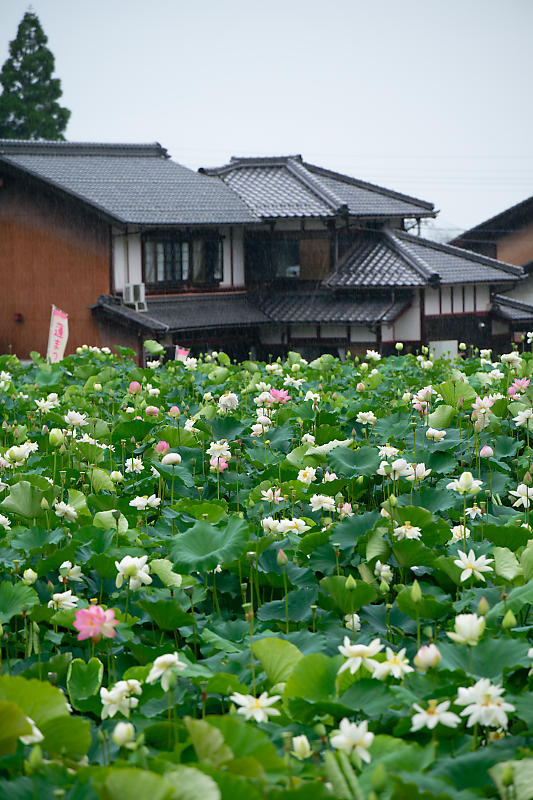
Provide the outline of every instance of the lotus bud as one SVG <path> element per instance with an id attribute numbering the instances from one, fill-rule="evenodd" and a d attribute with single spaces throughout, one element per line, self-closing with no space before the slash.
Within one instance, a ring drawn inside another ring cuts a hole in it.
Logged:
<path id="1" fill-rule="evenodd" d="M 115 470 L 110 473 L 110 477 L 113 482 L 116 483 L 122 482 L 124 478 L 123 474 L 119 471 Z"/>
<path id="2" fill-rule="evenodd" d="M 355 579 L 354 579 L 352 575 L 349 575 L 346 580 L 345 583 L 345 588 L 350 592 L 356 589 L 357 588 L 357 584 Z"/>
<path id="3" fill-rule="evenodd" d="M 386 594 L 389 590 L 389 584 L 383 578 L 380 583 L 379 589 L 382 594 Z"/>
<path id="4" fill-rule="evenodd" d="M 467 347 L 466 343 L 462 342 L 460 344 L 459 342 L 458 349 L 461 351 L 466 351 Z"/>
<path id="5" fill-rule="evenodd" d="M 322 737 L 326 735 L 326 729 L 323 723 L 318 723 L 313 726 L 313 731 L 317 736 Z"/>
<path id="6" fill-rule="evenodd" d="M 370 366 L 366 363 L 362 363 L 360 367 L 361 372 L 365 372 L 368 371 L 369 367 Z"/>
<path id="7" fill-rule="evenodd" d="M 421 350 L 422 354 L 427 355 L 428 355 L 429 351 L 429 348 L 426 346 L 421 346 Z"/>
<path id="8" fill-rule="evenodd" d="M 480 453 L 480 457 L 485 458 L 489 458 L 493 457 L 494 453 L 493 449 L 488 445 L 486 445 L 481 448 Z"/>
<path id="9" fill-rule="evenodd" d="M 391 507 L 395 507 L 398 505 L 398 501 L 395 495 L 393 494 L 392 493 L 389 497 L 389 503 Z"/>
<path id="10" fill-rule="evenodd" d="M 161 460 L 162 465 L 169 465 L 173 466 L 177 465 L 181 463 L 181 456 L 177 453 L 166 453 Z"/>
<path id="11" fill-rule="evenodd" d="M 301 735 L 292 737 L 291 741 L 292 747 L 292 753 L 297 759 L 302 760 L 307 758 L 312 755 L 312 752 L 309 741 L 305 735 Z"/>
<path id="12" fill-rule="evenodd" d="M 169 410 L 168 414 L 172 417 L 179 417 L 181 414 L 180 409 L 176 406 L 172 406 Z"/>
<path id="13" fill-rule="evenodd" d="M 128 392 L 132 394 L 138 394 L 142 391 L 142 387 L 140 383 L 136 381 L 132 381 L 129 385 L 127 389 Z"/>
<path id="14" fill-rule="evenodd" d="M 38 771 L 42 766 L 43 762 L 43 758 L 42 751 L 39 744 L 35 744 L 32 748 L 28 758 L 25 763 L 25 770 L 28 774 L 32 774 Z"/>
<path id="15" fill-rule="evenodd" d="M 508 630 L 516 626 L 517 622 L 516 617 L 510 608 L 503 617 L 502 623 L 502 627 L 504 630 Z"/>
<path id="16" fill-rule="evenodd" d="M 488 602 L 484 596 L 482 596 L 478 604 L 477 612 L 480 616 L 484 617 L 488 612 L 490 608 Z"/>
<path id="17" fill-rule="evenodd" d="M 281 567 L 285 567 L 286 563 L 287 565 L 288 560 L 287 556 L 283 549 L 279 549 L 277 555 L 277 564 Z"/>
<path id="18" fill-rule="evenodd" d="M 356 386 L 356 390 L 359 392 L 364 392 L 365 390 L 365 384 L 361 382 L 358 382 Z"/>
<path id="19" fill-rule="evenodd" d="M 47 497 L 43 497 L 41 501 L 40 506 L 42 510 L 47 511 L 49 508 L 49 504 L 46 498 Z"/>
<path id="20" fill-rule="evenodd" d="M 154 417 L 158 416 L 160 410 L 156 407 L 150 405 L 145 408 L 145 412 L 146 416 L 150 416 Z"/>
<path id="21" fill-rule="evenodd" d="M 59 448 L 59 452 L 62 456 L 66 451 L 66 447 L 64 443 L 63 442 Z"/>
<path id="22" fill-rule="evenodd" d="M 422 600 L 422 593 L 419 584 L 417 580 L 415 580 L 412 585 L 411 590 L 411 598 L 414 603 L 417 604 Z"/>
<path id="23" fill-rule="evenodd" d="M 533 480 L 529 470 L 527 470 L 524 476 L 523 482 L 528 486 L 530 486 L 533 484 Z"/>
<path id="24" fill-rule="evenodd" d="M 422 646 L 418 651 L 413 660 L 417 668 L 422 671 L 437 667 L 442 659 L 442 655 L 436 645 L 432 643 L 432 644 Z"/>
<path id="25" fill-rule="evenodd" d="M 93 390 L 98 392 L 102 391 L 102 384 L 98 383 L 95 383 L 93 386 Z"/>
<path id="26" fill-rule="evenodd" d="M 512 764 L 507 764 L 502 771 L 500 780 L 503 786 L 507 788 L 513 785 L 514 781 L 514 772 Z"/>
<path id="27" fill-rule="evenodd" d="M 41 434 L 44 436 L 49 433 L 49 429 L 47 425 L 45 424 L 44 423 L 41 429 Z"/>
<path id="28" fill-rule="evenodd" d="M 401 352 L 402 351 L 404 346 L 402 342 L 397 342 L 395 345 L 395 350 L 396 348 L 397 352 Z"/>
<path id="29" fill-rule="evenodd" d="M 37 573 L 32 569 L 30 568 L 23 571 L 22 582 L 27 585 L 31 585 L 35 583 L 38 577 Z"/>
<path id="30" fill-rule="evenodd" d="M 58 428 L 53 428 L 49 434 L 49 443 L 51 447 L 58 447 L 64 443 L 64 435 L 62 431 Z"/>

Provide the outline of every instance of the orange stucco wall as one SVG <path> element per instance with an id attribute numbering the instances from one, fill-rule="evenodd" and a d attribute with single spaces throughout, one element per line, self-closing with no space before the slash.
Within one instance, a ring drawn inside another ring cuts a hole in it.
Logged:
<path id="1" fill-rule="evenodd" d="M 53 303 L 69 314 L 69 337 L 67 353 L 82 344 L 102 345 L 100 333 L 88 307 L 96 301 L 99 295 L 110 291 L 110 236 L 108 224 L 79 204 L 32 185 L 19 176 L 3 175 L 0 190 L 0 276 L 3 288 L 0 294 L 0 352 L 7 352 L 10 346 L 19 357 L 24 358 L 34 349 L 46 355 L 51 307 Z M 22 313 L 22 322 L 16 322 L 13 316 Z"/>
<path id="2" fill-rule="evenodd" d="M 533 260 L 533 223 L 507 236 L 502 237 L 498 242 L 497 247 L 497 258 L 508 263 L 520 266 Z"/>

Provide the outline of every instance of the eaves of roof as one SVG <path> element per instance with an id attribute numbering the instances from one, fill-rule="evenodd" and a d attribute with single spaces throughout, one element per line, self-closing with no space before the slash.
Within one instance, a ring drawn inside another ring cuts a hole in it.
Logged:
<path id="1" fill-rule="evenodd" d="M 533 195 L 469 229 L 465 231 L 453 239 L 452 243 L 456 243 L 471 241 L 481 234 L 492 239 L 497 239 L 509 234 L 529 223 L 533 222 Z"/>
<path id="2" fill-rule="evenodd" d="M 497 294 L 493 296 L 493 305 L 492 309 L 495 314 L 511 322 L 526 324 L 533 324 L 533 306 L 504 295 Z"/>

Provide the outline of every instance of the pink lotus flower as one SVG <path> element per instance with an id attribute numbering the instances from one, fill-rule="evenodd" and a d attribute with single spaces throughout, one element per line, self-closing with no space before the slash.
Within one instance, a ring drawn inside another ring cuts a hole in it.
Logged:
<path id="1" fill-rule="evenodd" d="M 228 467 L 228 462 L 225 458 L 213 456 L 210 460 L 210 467 L 211 471 L 217 472 L 221 472 L 225 471 Z"/>
<path id="2" fill-rule="evenodd" d="M 90 638 L 94 642 L 99 641 L 102 636 L 105 638 L 114 638 L 116 634 L 115 627 L 119 622 L 115 618 L 115 613 L 113 609 L 104 610 L 99 604 L 83 609 L 76 610 L 73 626 L 78 632 L 77 640 L 80 641 Z"/>
<path id="3" fill-rule="evenodd" d="M 491 458 L 494 454 L 493 450 L 490 446 L 486 445 L 481 448 L 480 453 L 480 457 L 485 458 Z"/>
<path id="4" fill-rule="evenodd" d="M 169 410 L 168 414 L 172 417 L 179 417 L 181 414 L 180 409 L 176 406 L 172 406 Z"/>
<path id="5" fill-rule="evenodd" d="M 148 406 L 145 408 L 145 412 L 146 416 L 151 416 L 155 417 L 159 415 L 159 410 L 157 407 L 153 406 Z"/>
<path id="6" fill-rule="evenodd" d="M 170 449 L 170 444 L 164 440 L 160 440 L 156 445 L 155 447 L 155 451 L 160 454 L 163 455 L 167 453 Z"/>
<path id="7" fill-rule="evenodd" d="M 508 389 L 508 395 L 512 397 L 513 396 L 518 392 L 518 387 L 516 387 L 513 383 Z"/>
<path id="8" fill-rule="evenodd" d="M 282 389 L 281 390 L 275 389 L 271 389 L 270 394 L 272 398 L 275 403 L 286 404 L 289 399 L 292 397 L 288 395 L 288 390 Z"/>
<path id="9" fill-rule="evenodd" d="M 356 390 L 359 392 L 364 392 L 365 390 L 365 384 L 361 382 L 358 382 L 356 386 Z"/>
<path id="10" fill-rule="evenodd" d="M 530 384 L 530 379 L 524 378 L 515 378 L 512 385 L 516 388 L 516 391 L 525 391 Z"/>
<path id="11" fill-rule="evenodd" d="M 176 348 L 175 355 L 175 360 L 180 361 L 185 361 L 189 354 L 190 350 L 188 349 L 182 348 L 177 346 Z"/>
<path id="12" fill-rule="evenodd" d="M 129 385 L 127 389 L 128 392 L 132 394 L 138 394 L 142 391 L 142 387 L 140 383 L 136 381 L 132 381 Z"/>

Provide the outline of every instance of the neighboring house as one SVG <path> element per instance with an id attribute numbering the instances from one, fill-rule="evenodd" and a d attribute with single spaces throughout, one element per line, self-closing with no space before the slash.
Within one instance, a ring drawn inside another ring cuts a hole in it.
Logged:
<path id="1" fill-rule="evenodd" d="M 514 334 L 516 339 L 533 328 L 533 197 L 532 196 L 463 233 L 453 241 L 454 245 L 522 267 L 527 277 L 519 286 L 494 296 L 492 331 L 494 338 L 506 341 Z"/>
<path id="2" fill-rule="evenodd" d="M 521 268 L 422 239 L 405 231 L 436 212 L 429 203 L 311 165 L 297 156 L 257 159 L 233 159 L 227 166 L 194 172 L 172 161 L 161 145 L 121 145 L 0 141 L 0 270 L 8 290 L 3 294 L 0 351 L 11 345 L 21 357 L 46 348 L 51 303 L 70 313 L 70 350 L 82 343 L 132 346 L 142 359 L 142 342 L 155 337 L 171 350 L 176 343 L 199 351 L 209 348 L 224 349 L 234 357 L 279 355 L 291 348 L 310 354 L 356 352 L 369 347 L 389 349 L 400 339 L 412 348 L 431 341 L 438 350 L 455 349 L 459 339 L 490 346 L 490 312 L 493 293 L 512 290 L 523 275 Z"/>

